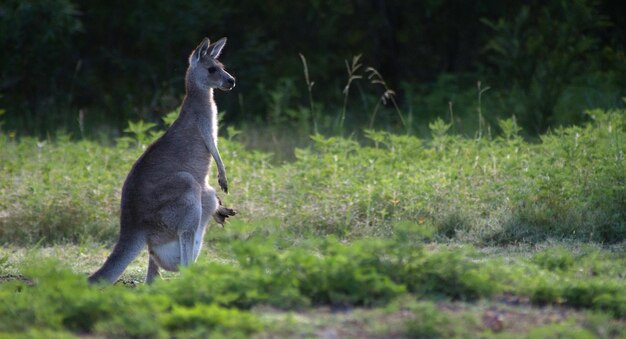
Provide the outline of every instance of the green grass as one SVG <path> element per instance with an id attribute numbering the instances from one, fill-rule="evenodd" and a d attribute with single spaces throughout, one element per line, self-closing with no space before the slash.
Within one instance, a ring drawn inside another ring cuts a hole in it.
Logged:
<path id="1" fill-rule="evenodd" d="M 515 120 L 500 121 L 501 135 L 468 138 L 448 133 L 449 125 L 440 120 L 430 123 L 431 139 L 366 130 L 367 140 L 360 143 L 350 138 L 313 136 L 310 147 L 295 149 L 295 161 L 276 163 L 269 154 L 244 148 L 231 128 L 230 139 L 219 140 L 233 192 L 221 198 L 240 212 L 226 228 L 212 227 L 207 234 L 205 250 L 197 263 L 179 273 L 170 273 L 150 287 L 141 283 L 147 260 L 145 251 L 124 273 L 121 285 L 88 287 L 85 277 L 102 263 L 117 235 L 121 183 L 133 162 L 159 133 L 143 122 L 129 125 L 129 136 L 118 139 L 115 146 L 105 146 L 89 140 L 73 141 L 63 133 L 44 141 L 0 134 L 0 292 L 0 337 L 66 337 L 90 335 L 109 337 L 246 337 L 251 336 L 454 337 L 623 337 L 626 332 L 626 247 L 626 212 L 625 111 L 591 111 L 592 122 L 584 126 L 557 129 L 532 144 L 519 137 Z"/>
<path id="2" fill-rule="evenodd" d="M 626 310 L 624 275 L 626 268 L 624 248 L 611 250 L 594 247 L 570 248 L 566 252 L 576 260 L 564 267 L 546 266 L 546 262 L 560 261 L 566 251 L 566 247 L 550 247 L 531 256 L 509 251 L 507 256 L 489 254 L 469 246 L 431 245 L 400 238 L 356 240 L 346 243 L 331 237 L 317 240 L 311 239 L 297 246 L 287 244 L 279 237 L 248 233 L 246 223 L 233 223 L 233 227 L 214 231 L 207 252 L 197 263 L 174 276 L 149 286 L 140 284 L 131 289 L 123 284 L 91 287 L 87 285 L 84 268 L 71 268 L 77 253 L 66 253 L 56 258 L 46 257 L 39 251 L 33 250 L 20 261 L 8 261 L 3 264 L 2 273 L 20 274 L 21 279 L 9 279 L 0 284 L 0 295 L 4 301 L 0 309 L 0 332 L 8 334 L 29 331 L 58 331 L 79 334 L 89 333 L 108 336 L 203 336 L 207 335 L 244 336 L 263 333 L 298 331 L 300 322 L 288 323 L 285 317 L 293 311 L 306 313 L 326 307 L 348 313 L 355 307 L 364 307 L 365 314 L 353 314 L 357 318 L 383 319 L 404 314 L 397 327 L 368 330 L 389 333 L 399 330 L 409 336 L 449 337 L 455 335 L 504 332 L 515 334 L 530 330 L 515 327 L 515 320 L 526 313 L 556 326 L 545 331 L 560 331 L 557 325 L 570 320 L 582 331 L 589 331 L 592 314 L 604 315 L 604 326 L 612 325 L 611 331 L 624 334 Z M 489 312 L 503 315 L 498 326 L 479 316 L 490 317 Z M 554 320 L 546 307 L 561 308 L 559 319 Z M 266 317 L 263 307 L 271 307 L 276 317 Z M 462 329 L 464 323 L 470 327 L 470 333 Z M 222 260 L 209 259 L 215 255 Z M 93 262 L 86 269 L 94 269 Z"/>
<path id="3" fill-rule="evenodd" d="M 618 244 L 626 239 L 626 167 L 624 155 L 626 144 L 624 111 L 590 112 L 594 122 L 584 126 L 559 129 L 542 137 L 539 143 L 527 143 L 516 134 L 518 130 L 514 120 L 501 121 L 502 136 L 472 139 L 446 133 L 448 126 L 441 119 L 430 125 L 433 137 L 429 140 L 377 131 L 365 131 L 369 141 L 361 144 L 351 139 L 314 135 L 311 147 L 295 149 L 296 161 L 274 164 L 269 154 L 247 150 L 235 140 L 221 140 L 220 145 L 233 191 L 223 199 L 241 212 L 237 219 L 245 221 L 270 220 L 293 238 L 331 234 L 348 239 L 370 236 L 390 236 L 399 224 L 432 230 L 432 239 L 460 241 L 481 246 L 540 242 L 549 239 L 569 239 Z M 132 124 L 133 137 L 119 139 L 116 147 L 107 147 L 91 141 L 69 142 L 67 135 L 58 135 L 52 140 L 38 141 L 28 137 L 15 141 L 5 134 L 0 134 L 0 195 L 0 242 L 12 244 L 106 242 L 114 241 L 117 230 L 120 188 L 126 174 L 147 143 L 159 134 L 146 131 L 151 126 Z"/>

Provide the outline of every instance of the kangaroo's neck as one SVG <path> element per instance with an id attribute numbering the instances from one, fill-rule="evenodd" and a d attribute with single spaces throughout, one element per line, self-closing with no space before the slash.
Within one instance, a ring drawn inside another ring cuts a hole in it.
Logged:
<path id="1" fill-rule="evenodd" d="M 197 128 L 206 143 L 214 143 L 217 138 L 217 108 L 213 96 L 213 89 L 201 89 L 188 82 L 186 88 L 186 95 L 183 101 L 179 118 L 179 126 L 186 128 L 192 127 Z"/>
<path id="2" fill-rule="evenodd" d="M 185 111 L 193 113 L 197 115 L 207 115 L 212 118 L 216 113 L 216 106 L 213 97 L 213 89 L 211 88 L 207 90 L 198 88 L 195 86 L 187 84 L 186 89 L 186 95 L 183 101 L 182 107 L 184 112 Z"/>

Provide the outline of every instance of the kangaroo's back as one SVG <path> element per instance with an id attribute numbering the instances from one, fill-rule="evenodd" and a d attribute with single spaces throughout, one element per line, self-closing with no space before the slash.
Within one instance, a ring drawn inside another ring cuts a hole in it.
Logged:
<path id="1" fill-rule="evenodd" d="M 223 65 L 216 60 L 225 44 L 225 37 L 212 45 L 206 37 L 190 57 L 186 78 L 186 94 L 179 116 L 162 137 L 149 146 L 134 164 L 127 177 L 122 188 L 120 224 L 120 236 L 111 254 L 100 269 L 90 276 L 90 283 L 104 279 L 114 282 L 147 243 L 150 251 L 150 258 L 146 280 L 150 282 L 157 275 L 159 267 L 169 270 L 177 270 L 179 265 L 186 265 L 195 260 L 199 254 L 206 224 L 210 215 L 222 221 L 230 215 L 234 215 L 234 211 L 221 206 L 213 188 L 208 185 L 207 178 L 211 157 L 215 159 L 218 169 L 218 180 L 222 190 L 227 191 L 227 183 L 224 166 L 217 148 L 217 110 L 213 97 L 213 89 L 231 90 L 234 86 L 234 78 L 224 70 Z"/>

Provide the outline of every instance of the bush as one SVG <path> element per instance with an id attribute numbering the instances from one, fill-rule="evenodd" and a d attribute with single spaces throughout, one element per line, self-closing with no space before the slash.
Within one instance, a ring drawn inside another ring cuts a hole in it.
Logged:
<path id="1" fill-rule="evenodd" d="M 244 311 L 223 308 L 213 303 L 203 304 L 201 299 L 195 306 L 190 307 L 179 304 L 167 294 L 157 294 L 146 286 L 134 290 L 119 286 L 109 286 L 102 290 L 98 287 L 89 287 L 84 276 L 74 274 L 60 263 L 47 260 L 38 260 L 24 267 L 22 272 L 30 278 L 29 282 L 15 281 L 0 284 L 0 294 L 5 302 L 0 309 L 0 333 L 16 333 L 36 329 L 43 331 L 57 331 L 66 330 L 76 333 L 98 333 L 115 337 L 164 337 L 168 334 L 186 336 L 191 335 L 205 337 L 210 334 L 224 334 L 242 337 L 258 331 L 262 328 L 261 322 L 253 315 Z"/>
<path id="2" fill-rule="evenodd" d="M 295 238 L 311 235 L 334 235 L 342 239 L 353 239 L 368 236 L 392 236 L 395 226 L 405 223 L 435 230 L 430 239 L 446 239 L 481 244 L 535 243 L 551 238 L 618 243 L 626 239 L 626 178 L 622 151 L 626 146 L 624 111 L 590 111 L 593 122 L 581 127 L 560 128 L 546 135 L 536 144 L 523 141 L 517 133 L 520 129 L 513 120 L 502 121 L 503 136 L 472 139 L 449 134 L 447 124 L 442 121 L 431 124 L 433 139 L 429 140 L 377 131 L 367 130 L 368 143 L 360 145 L 356 140 L 315 135 L 313 147 L 296 150 L 296 161 L 280 165 L 271 164 L 270 155 L 245 149 L 241 144 L 231 140 L 220 140 L 221 150 L 233 189 L 230 195 L 222 197 L 226 203 L 240 211 L 239 220 L 270 220 L 278 225 L 275 230 Z M 70 142 L 67 135 L 59 134 L 55 141 L 26 138 L 17 141 L 0 131 L 0 169 L 5 175 L 0 178 L 0 192 L 5 198 L 0 203 L 0 242 L 21 244 L 96 241 L 107 242 L 116 238 L 119 209 L 119 192 L 125 176 L 145 145 L 161 133 L 145 130 L 151 125 L 134 123 L 129 130 L 135 136 L 120 138 L 117 147 L 106 147 L 90 141 Z"/>
<path id="3" fill-rule="evenodd" d="M 162 315 L 162 321 L 166 329 L 180 336 L 205 338 L 209 336 L 224 335 L 227 337 L 238 337 L 245 338 L 262 329 L 262 324 L 256 317 L 248 313 L 233 309 L 227 309 L 214 305 L 199 304 L 192 307 L 186 307 L 174 306 L 172 310 L 166 314 Z"/>
<path id="4" fill-rule="evenodd" d="M 402 251 L 398 254 L 397 265 L 392 265 L 389 273 L 395 280 L 406 284 L 408 290 L 419 295 L 439 295 L 448 297 L 454 300 L 475 300 L 483 297 L 487 297 L 499 291 L 499 287 L 496 282 L 492 280 L 486 271 L 481 270 L 479 265 L 473 260 L 471 254 L 462 250 L 451 250 L 427 252 L 422 249 L 416 250 L 410 250 L 406 252 Z"/>
<path id="5" fill-rule="evenodd" d="M 556 2 L 537 5 L 524 5 L 515 17 L 510 19 L 501 18 L 497 21 L 482 20 L 493 30 L 493 35 L 486 45 L 490 62 L 494 69 L 497 79 L 513 93 L 508 92 L 503 97 L 513 97 L 517 102 L 510 101 L 510 107 L 515 107 L 516 103 L 524 107 L 520 110 L 514 109 L 513 114 L 517 115 L 526 129 L 540 133 L 545 132 L 549 126 L 554 126 L 555 121 L 554 111 L 567 85 L 573 81 L 580 73 L 589 69 L 589 62 L 580 62 L 584 60 L 594 60 L 599 51 L 600 42 L 594 33 L 609 25 L 607 18 L 599 13 L 596 5 L 587 1 L 574 1 L 570 3 Z"/>
<path id="6" fill-rule="evenodd" d="M 534 255 L 533 260 L 536 264 L 545 269 L 552 270 L 550 271 L 559 270 L 569 270 L 573 266 L 574 262 L 574 258 L 570 252 L 564 248 L 560 247 L 556 247 L 545 251 L 540 252 Z"/>
<path id="7" fill-rule="evenodd" d="M 271 318 L 259 318 L 257 306 L 269 305 L 280 310 L 297 310 L 312 305 L 343 309 L 355 306 L 373 307 L 386 305 L 402 295 L 405 300 L 418 296 L 426 301 L 408 305 L 412 315 L 406 334 L 416 336 L 450 336 L 458 333 L 458 328 L 428 300 L 473 300 L 503 293 L 519 296 L 529 296 L 534 304 L 557 304 L 603 312 L 618 319 L 626 314 L 623 279 L 624 264 L 618 252 L 600 256 L 596 250 L 584 253 L 575 264 L 576 269 L 562 270 L 539 267 L 530 259 L 519 256 L 509 258 L 485 257 L 468 249 L 458 249 L 441 246 L 427 249 L 408 239 L 370 239 L 344 243 L 331 238 L 285 247 L 285 242 L 273 236 L 252 235 L 247 238 L 229 240 L 214 248 L 224 260 L 211 262 L 201 261 L 183 270 L 178 277 L 132 288 L 120 284 L 112 286 L 88 286 L 85 275 L 75 273 L 57 261 L 44 260 L 34 257 L 19 268 L 23 279 L 0 282 L 0 335 L 39 331 L 60 336 L 68 333 L 102 335 L 113 337 L 231 336 L 244 337 L 264 330 Z M 591 267 L 606 267 L 594 272 L 588 272 Z"/>
<path id="8" fill-rule="evenodd" d="M 412 306 L 411 309 L 413 318 L 407 322 L 406 336 L 413 338 L 452 338 L 455 334 L 454 326 L 451 323 L 451 319 L 444 313 L 438 310 L 436 306 L 431 302 L 422 302 Z"/>

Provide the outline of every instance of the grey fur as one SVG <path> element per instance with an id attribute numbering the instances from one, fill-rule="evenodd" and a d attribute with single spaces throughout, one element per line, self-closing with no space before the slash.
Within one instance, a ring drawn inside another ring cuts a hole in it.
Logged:
<path id="1" fill-rule="evenodd" d="M 149 284 L 159 275 L 159 268 L 176 271 L 180 265 L 186 266 L 195 261 L 199 254 L 207 222 L 211 216 L 220 224 L 229 216 L 234 215 L 234 211 L 221 205 L 214 189 L 208 185 L 207 177 L 211 158 L 215 159 L 218 170 L 218 182 L 223 191 L 228 191 L 226 173 L 217 146 L 217 110 L 213 97 L 213 89 L 230 90 L 235 86 L 235 79 L 223 69 L 223 65 L 216 60 L 225 44 L 226 37 L 213 44 L 206 37 L 191 54 L 185 80 L 186 94 L 179 116 L 166 133 L 149 147 L 133 166 L 125 181 L 122 191 L 119 241 L 101 268 L 89 277 L 90 284 L 102 280 L 114 283 L 147 243 L 150 254 L 146 279 Z"/>

